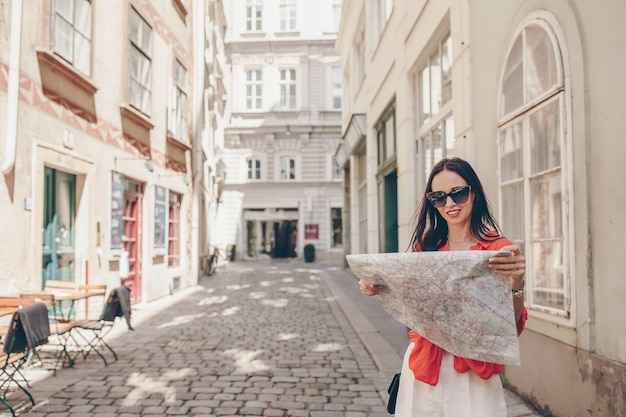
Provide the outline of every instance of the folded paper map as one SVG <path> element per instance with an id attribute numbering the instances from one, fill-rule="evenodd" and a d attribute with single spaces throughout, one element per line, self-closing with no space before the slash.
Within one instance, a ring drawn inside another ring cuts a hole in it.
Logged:
<path id="1" fill-rule="evenodd" d="M 460 357 L 507 365 L 520 365 L 519 343 L 515 321 L 509 276 L 498 275 L 488 265 L 488 259 L 499 254 L 509 255 L 509 252 L 487 251 L 447 251 L 442 252 L 385 253 L 347 255 L 347 261 L 355 276 L 371 283 L 386 286 L 379 294 L 382 304 L 389 314 L 436 345 L 453 354 Z"/>

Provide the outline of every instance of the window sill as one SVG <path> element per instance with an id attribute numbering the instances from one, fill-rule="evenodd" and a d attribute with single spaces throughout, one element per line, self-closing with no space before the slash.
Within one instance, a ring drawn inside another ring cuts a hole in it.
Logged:
<path id="1" fill-rule="evenodd" d="M 154 126 L 149 118 L 145 115 L 133 107 L 125 103 L 121 103 L 120 108 L 121 114 L 123 118 L 132 122 L 146 130 L 152 130 Z"/>
<path id="2" fill-rule="evenodd" d="M 186 142 L 183 141 L 175 137 L 169 132 L 168 133 L 166 137 L 167 141 L 167 143 L 172 145 L 183 150 L 190 150 L 192 147 L 190 143 Z"/>
<path id="3" fill-rule="evenodd" d="M 183 21 L 185 21 L 188 14 L 187 8 L 182 0 L 172 0 L 174 7 L 179 15 Z"/>
<path id="4" fill-rule="evenodd" d="M 46 68 L 63 77 L 63 78 L 79 88 L 87 95 L 92 96 L 96 93 L 98 89 L 91 80 L 80 73 L 71 65 L 57 55 L 50 51 L 41 48 L 37 48 L 36 51 L 40 66 L 46 67 Z"/>
<path id="5" fill-rule="evenodd" d="M 257 38 L 266 37 L 266 33 L 262 31 L 249 31 L 245 32 L 241 32 L 240 34 L 241 38 Z"/>
<path id="6" fill-rule="evenodd" d="M 275 36 L 278 37 L 295 37 L 300 36 L 300 31 L 278 31 L 280 32 L 275 32 Z"/>

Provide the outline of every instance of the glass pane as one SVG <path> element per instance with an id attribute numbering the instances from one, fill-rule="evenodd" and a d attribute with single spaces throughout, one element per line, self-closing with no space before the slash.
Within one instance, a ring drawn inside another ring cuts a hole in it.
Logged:
<path id="1" fill-rule="evenodd" d="M 521 178 L 523 174 L 522 129 L 522 122 L 511 125 L 504 130 L 500 132 L 500 148 L 499 152 L 500 158 L 500 181 L 506 181 Z"/>
<path id="2" fill-rule="evenodd" d="M 532 174 L 559 167 L 561 164 L 561 128 L 560 123 L 559 100 L 554 100 L 530 116 L 530 132 L 531 164 L 531 174 Z"/>
<path id="3" fill-rule="evenodd" d="M 440 161 L 444 156 L 443 133 L 442 129 L 443 125 L 438 125 L 432 132 L 432 143 L 433 161 L 433 165 Z"/>
<path id="4" fill-rule="evenodd" d="M 444 123 L 444 140 L 446 145 L 446 149 L 445 156 L 448 157 L 455 157 L 455 147 L 454 126 L 454 122 L 453 117 L 448 117 L 450 118 L 445 119 L 443 123 Z"/>
<path id="5" fill-rule="evenodd" d="M 501 191 L 502 217 L 502 227 L 504 235 L 510 240 L 520 241 L 523 240 L 524 234 L 524 209 L 523 186 L 522 181 L 504 186 Z"/>
<path id="6" fill-rule="evenodd" d="M 452 41 L 449 35 L 445 40 L 442 45 L 442 106 L 449 102 L 452 97 L 452 76 L 451 67 L 453 58 L 452 53 Z"/>
<path id="7" fill-rule="evenodd" d="M 541 27 L 537 25 L 533 25 L 526 28 L 526 53 L 525 57 L 526 73 L 526 85 L 527 101 L 531 100 L 542 93 L 551 89 L 558 81 L 558 77 L 556 59 L 552 42 L 547 32 Z"/>
<path id="8" fill-rule="evenodd" d="M 72 11 L 72 0 L 56 0 L 54 4 L 55 4 L 55 12 L 61 16 L 66 20 L 71 22 L 73 20 Z"/>
<path id="9" fill-rule="evenodd" d="M 424 155 L 424 180 L 425 184 L 434 165 L 433 154 L 433 147 L 431 135 L 430 134 L 423 138 L 423 145 L 422 147 Z"/>
<path id="10" fill-rule="evenodd" d="M 424 124 L 425 121 L 427 121 L 431 114 L 430 103 L 430 78 L 429 71 L 428 67 L 420 72 L 419 79 L 420 85 L 419 92 L 421 96 L 421 109 L 420 124 Z"/>
<path id="11" fill-rule="evenodd" d="M 385 152 L 386 160 L 394 155 L 395 155 L 395 115 L 391 114 L 389 118 L 385 122 L 385 145 L 386 149 Z"/>
<path id="12" fill-rule="evenodd" d="M 522 50 L 522 36 L 520 35 L 516 40 L 507 59 L 502 89 L 501 106 L 501 111 L 500 116 L 503 116 L 522 106 L 523 102 L 523 73 Z"/>
<path id="13" fill-rule="evenodd" d="M 531 236 L 534 238 L 563 238 L 562 217 L 562 198 L 561 179 L 560 172 L 532 179 L 530 183 L 531 189 L 531 215 L 532 227 Z"/>
<path id="14" fill-rule="evenodd" d="M 439 51 L 431 56 L 430 67 L 430 79 L 431 95 L 430 100 L 431 106 L 430 110 L 432 115 L 438 113 L 441 107 L 442 101 L 442 78 L 441 64 L 440 60 Z"/>
<path id="15" fill-rule="evenodd" d="M 565 290 L 562 242 L 557 242 L 539 242 L 531 244 L 532 256 L 533 262 L 527 264 L 533 278 L 533 285 L 532 292 L 533 304 L 539 305 L 560 310 L 564 310 L 566 297 Z"/>
<path id="16" fill-rule="evenodd" d="M 91 45 L 90 41 L 77 33 L 75 36 L 75 57 L 74 66 L 81 72 L 86 75 L 90 75 L 90 49 Z"/>
<path id="17" fill-rule="evenodd" d="M 74 25 L 77 31 L 78 31 L 85 37 L 89 39 L 91 38 L 91 9 L 90 2 L 86 0 L 76 0 L 75 5 L 76 9 L 75 12 L 75 16 Z"/>
<path id="18" fill-rule="evenodd" d="M 73 29 L 69 23 L 57 17 L 56 22 L 54 37 L 54 44 L 55 52 L 70 62 L 73 62 L 73 51 L 72 49 L 73 45 L 72 41 Z"/>

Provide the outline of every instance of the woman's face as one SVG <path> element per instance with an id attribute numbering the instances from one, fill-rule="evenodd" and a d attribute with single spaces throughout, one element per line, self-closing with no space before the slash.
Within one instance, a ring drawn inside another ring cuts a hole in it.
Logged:
<path id="1" fill-rule="evenodd" d="M 469 228 L 471 220 L 471 215 L 474 199 L 474 194 L 470 192 L 467 201 L 463 203 L 455 203 L 450 196 L 446 197 L 446 205 L 436 208 L 447 223 L 449 227 L 467 226 Z M 453 188 L 467 186 L 467 182 L 458 174 L 452 171 L 444 170 L 434 176 L 432 182 L 431 187 L 433 192 L 437 191 L 441 191 L 448 194 Z"/>

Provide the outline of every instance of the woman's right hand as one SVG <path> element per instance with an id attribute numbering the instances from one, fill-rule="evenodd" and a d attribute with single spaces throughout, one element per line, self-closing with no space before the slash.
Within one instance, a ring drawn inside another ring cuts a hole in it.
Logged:
<path id="1" fill-rule="evenodd" d="M 375 285 L 368 282 L 360 278 L 359 282 L 359 286 L 362 293 L 367 296 L 371 296 L 379 294 L 380 291 L 386 287 L 383 285 Z"/>

